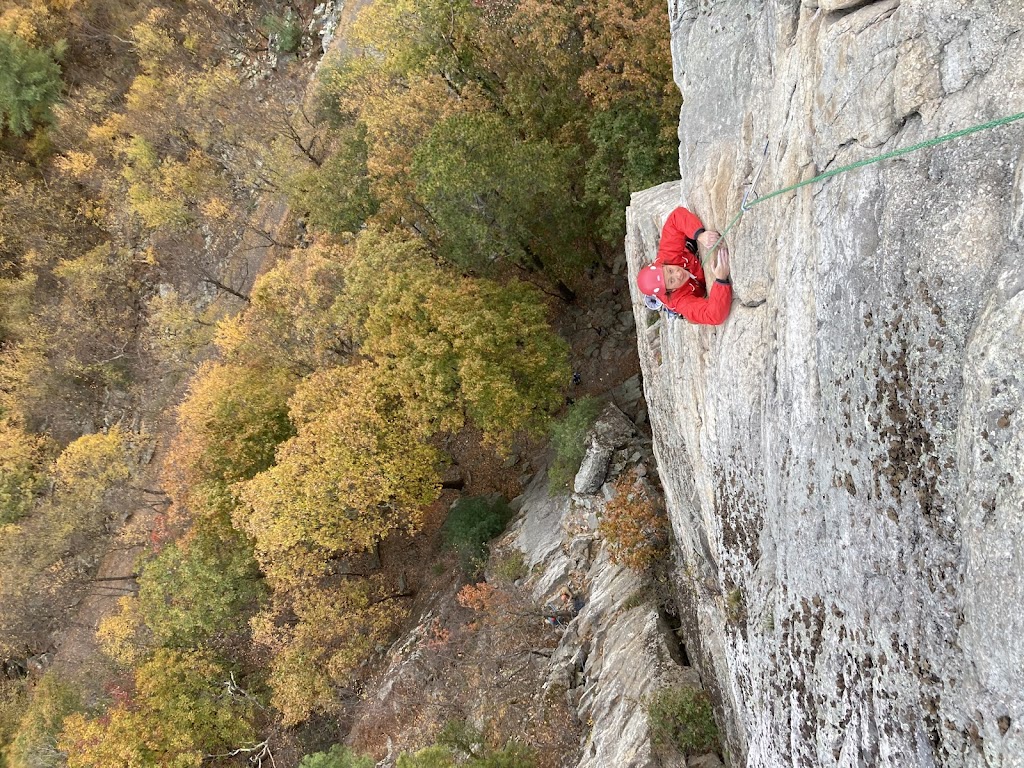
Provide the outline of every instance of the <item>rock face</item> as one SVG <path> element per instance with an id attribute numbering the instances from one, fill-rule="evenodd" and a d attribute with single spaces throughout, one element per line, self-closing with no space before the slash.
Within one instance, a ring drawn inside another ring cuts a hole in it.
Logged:
<path id="1" fill-rule="evenodd" d="M 666 319 L 651 327 L 632 280 L 639 266 L 654 256 L 660 225 L 674 206 L 685 202 L 711 228 L 723 228 L 735 213 L 768 137 L 771 146 L 758 191 L 766 194 L 822 171 L 1024 109 L 1023 9 L 1020 3 L 955 0 L 729 0 L 669 0 L 676 80 L 685 97 L 680 125 L 681 182 L 634 195 L 628 214 L 627 250 L 643 374 L 659 469 L 695 601 L 696 632 L 723 707 L 732 766 L 1024 766 L 1024 381 L 1024 170 L 1024 123 L 1017 123 L 838 176 L 755 206 L 730 235 L 736 300 L 726 325 L 713 329 Z"/>
<path id="2" fill-rule="evenodd" d="M 566 695 L 580 722 L 588 725 L 577 768 L 655 768 L 662 764 L 652 753 L 646 701 L 662 687 L 673 685 L 699 686 L 699 676 L 680 652 L 676 637 L 652 604 L 649 585 L 628 569 L 612 564 L 594 528 L 606 501 L 601 485 L 610 467 L 613 478 L 627 466 L 649 458 L 649 445 L 636 434 L 632 424 L 614 405 L 608 406 L 595 425 L 576 485 L 591 488 L 592 492 L 550 497 L 543 473 L 517 501 L 521 513 L 504 539 L 524 552 L 530 570 L 539 574 L 533 584 L 533 599 L 542 604 L 551 601 L 563 584 L 585 600 L 578 614 L 568 624 L 550 661 L 546 688 L 550 694 Z M 594 466 L 603 466 L 597 478 Z"/>

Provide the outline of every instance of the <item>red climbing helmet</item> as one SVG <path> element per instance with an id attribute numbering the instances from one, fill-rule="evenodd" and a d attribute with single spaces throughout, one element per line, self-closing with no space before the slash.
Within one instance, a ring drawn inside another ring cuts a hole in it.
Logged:
<path id="1" fill-rule="evenodd" d="M 652 296 L 665 293 L 665 282 L 663 268 L 655 262 L 645 267 L 641 268 L 637 276 L 637 284 L 640 291 L 645 295 Z"/>

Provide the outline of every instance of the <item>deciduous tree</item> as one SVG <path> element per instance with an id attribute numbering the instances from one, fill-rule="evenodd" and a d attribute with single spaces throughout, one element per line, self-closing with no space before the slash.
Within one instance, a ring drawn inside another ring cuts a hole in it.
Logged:
<path id="1" fill-rule="evenodd" d="M 178 433 L 170 449 L 170 459 L 165 464 L 164 482 L 175 502 L 190 510 L 200 519 L 204 517 L 222 518 L 233 505 L 226 489 L 233 483 L 249 478 L 272 466 L 276 446 L 292 434 L 287 403 L 295 385 L 295 378 L 283 369 L 223 363 L 210 361 L 203 364 L 193 378 L 187 396 L 178 409 Z"/>
<path id="2" fill-rule="evenodd" d="M 306 213 L 310 224 L 334 234 L 357 231 L 378 210 L 378 203 L 372 192 L 367 166 L 366 126 L 361 123 L 333 130 L 331 152 L 321 164 L 312 163 L 303 170 L 286 175 L 283 186 L 290 198 L 293 207 Z"/>
<path id="3" fill-rule="evenodd" d="M 171 287 L 149 300 L 146 309 L 146 337 L 159 358 L 170 363 L 183 364 L 194 359 L 198 352 L 212 340 L 214 324 L 204 319 L 195 302 L 188 301 Z"/>
<path id="4" fill-rule="evenodd" d="M 0 538 L 0 654 L 11 651 L 22 653 L 25 647 L 46 648 L 43 639 L 48 633 L 49 622 L 73 605 L 92 573 L 88 563 L 95 553 L 96 538 L 111 517 L 126 508 L 131 492 L 127 486 L 132 458 L 128 434 L 114 426 L 107 434 L 87 434 L 67 446 L 51 467 L 54 494 L 40 500 L 33 510 L 15 523 L 4 526 Z"/>
<path id="5" fill-rule="evenodd" d="M 545 272 L 557 279 L 566 276 L 570 267 L 583 263 L 579 247 L 583 221 L 570 181 L 576 156 L 572 149 L 557 147 L 545 141 L 526 141 L 518 138 L 514 128 L 494 114 L 456 115 L 437 124 L 415 152 L 411 172 L 418 194 L 443 233 L 442 253 L 459 266 L 485 272 L 499 258 L 538 272 Z"/>
<path id="6" fill-rule="evenodd" d="M 223 323 L 218 333 L 218 345 L 226 359 L 248 364 L 270 361 L 302 375 L 346 361 L 354 352 L 353 330 L 350 325 L 350 299 L 345 290 L 345 265 L 352 257 L 351 248 L 330 243 L 325 239 L 306 249 L 293 251 L 258 278 L 252 288 L 250 305 L 235 321 Z"/>
<path id="7" fill-rule="evenodd" d="M 29 433 L 13 425 L 0 420 L 0 526 L 15 522 L 29 513 L 35 501 L 48 485 L 49 479 L 46 470 L 48 446 L 44 438 Z"/>
<path id="8" fill-rule="evenodd" d="M 395 627 L 408 615 L 408 609 L 395 599 L 396 595 L 382 576 L 363 578 L 346 577 L 316 586 L 307 586 L 289 593 L 285 600 L 278 599 L 275 607 L 253 619 L 255 640 L 270 648 L 273 654 L 269 682 L 273 690 L 273 703 L 281 711 L 284 725 L 293 725 L 306 719 L 314 712 L 334 712 L 338 704 L 339 690 L 351 685 L 356 672 L 377 647 L 391 637 Z"/>
<path id="9" fill-rule="evenodd" d="M 361 12 L 353 31 L 354 40 L 381 53 L 385 70 L 393 74 L 405 76 L 430 72 L 440 74 L 457 94 L 465 83 L 481 80 L 484 75 L 475 62 L 476 50 L 473 44 L 480 17 L 479 8 L 470 0 L 384 0 L 370 5 Z"/>
<path id="10" fill-rule="evenodd" d="M 346 274 L 354 327 L 362 327 L 363 353 L 375 360 L 396 393 L 400 394 L 412 426 L 426 436 L 440 430 L 457 431 L 468 420 L 483 429 L 486 440 L 497 445 L 507 445 L 516 431 L 542 428 L 550 411 L 561 404 L 561 389 L 568 377 L 567 348 L 547 324 L 546 310 L 536 291 L 526 284 L 513 282 L 503 286 L 489 280 L 464 278 L 454 281 L 428 259 L 421 245 L 371 231 L 364 234 Z"/>
<path id="11" fill-rule="evenodd" d="M 441 457 L 437 449 L 416 438 L 401 400 L 378 368 L 368 363 L 319 371 L 301 382 L 291 402 L 291 416 L 298 433 L 278 448 L 276 465 L 236 487 L 243 506 L 235 511 L 235 524 L 254 538 L 260 563 L 272 580 L 286 584 L 305 577 L 312 547 L 314 561 L 339 553 L 361 553 L 397 529 L 417 530 L 422 508 L 439 494 Z"/>
<path id="12" fill-rule="evenodd" d="M 146 264 L 136 261 L 128 251 L 105 244 L 74 257 L 61 260 L 54 270 L 54 276 L 60 280 L 62 289 L 59 303 L 43 314 L 44 327 L 49 331 L 57 373 L 102 385 L 119 383 L 130 346 L 136 341 L 139 321 L 138 299 Z"/>
<path id="13" fill-rule="evenodd" d="M 91 768 L 98 765 L 165 766 L 169 768 L 197 768 L 205 762 L 207 754 L 253 742 L 252 705 L 248 699 L 231 695 L 223 686 L 229 672 L 207 653 L 158 650 L 152 659 L 136 670 L 134 692 L 125 692 L 104 715 L 94 718 L 75 713 L 66 719 L 57 746 L 65 754 L 68 768 Z"/>
<path id="14" fill-rule="evenodd" d="M 65 718 L 72 713 L 82 711 L 84 707 L 80 691 L 55 671 L 51 669 L 41 677 L 33 687 L 27 705 L 23 710 L 12 740 L 4 755 L 10 768 L 27 768 L 37 766 L 59 765 L 63 758 L 56 747 L 56 740 Z"/>
<path id="15" fill-rule="evenodd" d="M 217 639 L 218 635 L 236 633 L 241 622 L 254 611 L 265 591 L 248 541 L 238 533 L 228 530 L 217 536 L 203 532 L 167 546 L 143 566 L 139 579 L 138 612 L 156 646 L 185 649 L 200 647 Z"/>

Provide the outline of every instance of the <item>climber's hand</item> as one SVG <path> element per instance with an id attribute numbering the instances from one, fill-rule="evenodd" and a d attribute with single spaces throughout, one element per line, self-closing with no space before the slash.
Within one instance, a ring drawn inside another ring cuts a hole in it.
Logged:
<path id="1" fill-rule="evenodd" d="M 700 245 L 706 248 L 711 248 L 719 240 L 720 234 L 716 231 L 706 230 L 698 236 L 697 240 Z"/>
<path id="2" fill-rule="evenodd" d="M 730 273 L 729 256 L 728 248 L 723 242 L 715 253 L 715 259 L 712 268 L 712 272 L 716 280 L 723 280 L 729 277 Z"/>

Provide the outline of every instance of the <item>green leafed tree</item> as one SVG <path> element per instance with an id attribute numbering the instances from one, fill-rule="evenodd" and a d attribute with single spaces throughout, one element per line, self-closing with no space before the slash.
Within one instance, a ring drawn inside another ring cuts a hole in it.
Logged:
<path id="1" fill-rule="evenodd" d="M 224 530 L 224 536 L 195 535 L 185 541 L 165 546 L 156 557 L 145 565 L 139 578 L 138 609 L 140 617 L 149 630 L 156 645 L 174 648 L 192 648 L 216 640 L 218 635 L 229 634 L 246 625 L 242 618 L 251 614 L 265 592 L 250 544 L 237 532 Z"/>
<path id="2" fill-rule="evenodd" d="M 60 68 L 56 60 L 61 52 L 60 47 L 48 51 L 34 48 L 15 35 L 0 30 L 0 129 L 19 136 L 29 133 L 39 126 L 48 124 L 52 119 L 52 108 L 60 96 L 62 85 Z"/>
<path id="3" fill-rule="evenodd" d="M 374 768 L 375 762 L 371 757 L 360 755 L 341 745 L 334 745 L 328 752 L 319 752 L 307 755 L 300 760 L 298 768 Z"/>
<path id="4" fill-rule="evenodd" d="M 397 768 L 453 768 L 458 765 L 470 768 L 535 768 L 537 763 L 535 750 L 513 740 L 500 748 L 488 746 L 481 731 L 464 721 L 455 720 L 447 722 L 438 734 L 436 744 L 413 754 L 402 754 L 397 761 Z"/>
<path id="5" fill-rule="evenodd" d="M 311 225 L 335 234 L 358 231 L 365 221 L 377 211 L 378 203 L 371 191 L 367 163 L 366 127 L 362 122 L 340 127 L 334 131 L 332 152 L 325 160 L 299 171 L 286 174 L 283 185 L 294 208 L 306 212 Z"/>
<path id="6" fill-rule="evenodd" d="M 678 144 L 674 135 L 666 137 L 658 113 L 641 105 L 620 100 L 606 109 L 595 112 L 590 119 L 589 137 L 594 149 L 586 160 L 585 199 L 602 213 L 596 224 L 601 237 L 609 242 L 621 241 L 625 231 L 625 212 L 631 193 L 657 184 L 678 174 Z"/>
<path id="7" fill-rule="evenodd" d="M 558 147 L 546 141 L 519 139 L 514 127 L 495 114 L 460 114 L 439 122 L 414 153 L 411 173 L 418 195 L 443 234 L 442 253 L 462 267 L 486 272 L 498 259 L 508 261 L 535 272 L 544 272 L 558 280 L 585 261 L 580 246 L 584 223 L 571 181 L 578 158 L 574 149 Z"/>
<path id="8" fill-rule="evenodd" d="M 455 768 L 456 764 L 455 757 L 452 751 L 444 746 L 434 746 L 423 749 L 411 754 L 404 753 L 398 757 L 396 768 Z"/>

